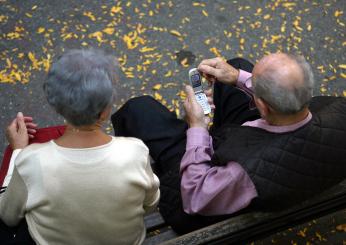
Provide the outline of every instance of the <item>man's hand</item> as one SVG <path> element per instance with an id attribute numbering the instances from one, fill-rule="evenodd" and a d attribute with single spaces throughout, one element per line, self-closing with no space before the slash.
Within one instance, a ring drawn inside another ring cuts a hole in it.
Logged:
<path id="1" fill-rule="evenodd" d="M 198 69 L 208 81 L 212 83 L 216 81 L 217 80 L 221 82 L 226 84 L 233 85 L 237 82 L 239 75 L 239 70 L 236 69 L 230 65 L 224 60 L 223 59 L 218 57 L 219 58 L 207 59 L 204 60 L 199 64 Z"/>
<path id="2" fill-rule="evenodd" d="M 24 117 L 22 113 L 20 112 L 19 112 L 16 117 L 7 128 L 6 133 L 6 137 L 10 145 L 13 150 L 18 149 L 22 149 L 27 146 L 29 141 L 29 137 L 33 138 L 36 131 L 37 125 L 31 122 L 34 120 L 30 117 Z"/>
<path id="3" fill-rule="evenodd" d="M 190 127 L 201 127 L 207 129 L 210 118 L 205 116 L 202 108 L 197 101 L 195 97 L 195 94 L 191 86 L 186 86 L 186 91 L 187 97 L 184 103 L 184 107 L 186 112 L 186 119 Z"/>

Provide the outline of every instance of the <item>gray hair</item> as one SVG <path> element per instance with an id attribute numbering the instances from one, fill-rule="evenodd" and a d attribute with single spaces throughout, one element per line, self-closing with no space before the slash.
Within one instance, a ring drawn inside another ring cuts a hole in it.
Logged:
<path id="1" fill-rule="evenodd" d="M 299 67 L 300 67 L 303 74 L 303 84 L 299 83 L 300 82 L 295 83 L 291 82 L 292 86 L 293 87 L 283 86 L 281 82 L 276 75 L 278 72 L 271 69 L 268 69 L 261 74 L 257 75 L 254 85 L 254 92 L 257 97 L 261 98 L 271 106 L 277 111 L 283 114 L 292 114 L 296 113 L 300 111 L 308 105 L 313 95 L 314 78 L 313 73 L 311 67 L 308 63 L 303 56 L 288 55 L 289 58 L 296 62 Z"/>
<path id="2" fill-rule="evenodd" d="M 115 75 L 116 63 L 114 57 L 105 55 L 102 51 L 96 50 L 70 50 L 63 54 L 51 67 L 46 81 L 43 85 L 43 87 L 48 103 L 61 115 L 70 123 L 75 126 L 91 125 L 99 119 L 101 113 L 106 107 L 111 105 L 113 101 L 113 84 L 116 79 Z"/>

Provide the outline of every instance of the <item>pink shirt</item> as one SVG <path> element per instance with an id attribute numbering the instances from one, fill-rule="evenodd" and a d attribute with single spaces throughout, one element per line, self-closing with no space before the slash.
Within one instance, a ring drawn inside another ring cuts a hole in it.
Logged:
<path id="1" fill-rule="evenodd" d="M 239 163 L 232 161 L 225 166 L 209 166 L 213 152 L 212 139 L 206 129 L 197 127 L 187 129 L 187 138 L 186 151 L 181 162 L 180 171 L 182 176 L 181 189 L 184 211 L 190 214 L 213 215 L 230 214 L 238 211 L 248 206 L 253 198 L 257 197 L 257 192 L 255 186 L 246 172 Z M 296 130 L 310 121 L 312 117 L 311 112 L 305 119 L 298 123 L 286 126 L 277 126 L 269 125 L 265 120 L 261 119 L 245 122 L 242 126 L 258 127 L 274 133 L 282 133 Z M 244 71 L 240 70 L 237 86 L 250 95 L 253 95 L 251 79 L 252 74 Z"/>

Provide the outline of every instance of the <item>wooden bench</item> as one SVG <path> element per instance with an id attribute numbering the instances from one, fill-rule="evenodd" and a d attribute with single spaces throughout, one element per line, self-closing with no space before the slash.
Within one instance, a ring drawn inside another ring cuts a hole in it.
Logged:
<path id="1" fill-rule="evenodd" d="M 153 213 L 144 218 L 147 229 L 147 237 L 143 245 L 168 244 L 236 244 L 252 241 L 260 237 L 267 236 L 276 232 L 293 226 L 325 215 L 332 212 L 346 208 L 346 179 L 342 182 L 314 198 L 292 208 L 278 212 L 253 212 L 240 215 L 190 233 L 180 236 L 173 231 L 167 226 L 159 213 Z"/>

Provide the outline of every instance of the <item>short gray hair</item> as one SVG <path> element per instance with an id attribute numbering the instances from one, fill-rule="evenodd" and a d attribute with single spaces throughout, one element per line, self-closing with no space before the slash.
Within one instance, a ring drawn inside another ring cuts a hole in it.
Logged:
<path id="1" fill-rule="evenodd" d="M 299 67 L 300 67 L 303 74 L 303 84 L 296 83 L 297 86 L 293 85 L 291 89 L 282 85 L 282 84 L 275 75 L 277 72 L 269 69 L 257 76 L 254 85 L 254 92 L 257 97 L 261 98 L 271 106 L 277 111 L 283 114 L 292 114 L 296 113 L 300 111 L 308 105 L 313 95 L 314 78 L 313 73 L 311 67 L 308 63 L 303 56 L 287 55 L 291 59 L 296 62 Z"/>
<path id="2" fill-rule="evenodd" d="M 116 79 L 115 68 L 116 70 L 116 62 L 114 57 L 105 55 L 102 51 L 90 49 L 91 50 L 72 50 L 68 51 L 59 57 L 57 61 L 53 63 L 49 71 L 47 80 L 43 85 L 43 87 L 48 103 L 61 115 L 70 123 L 75 126 L 91 125 L 99 119 L 101 113 L 106 107 L 111 105 L 113 101 L 113 84 Z"/>

